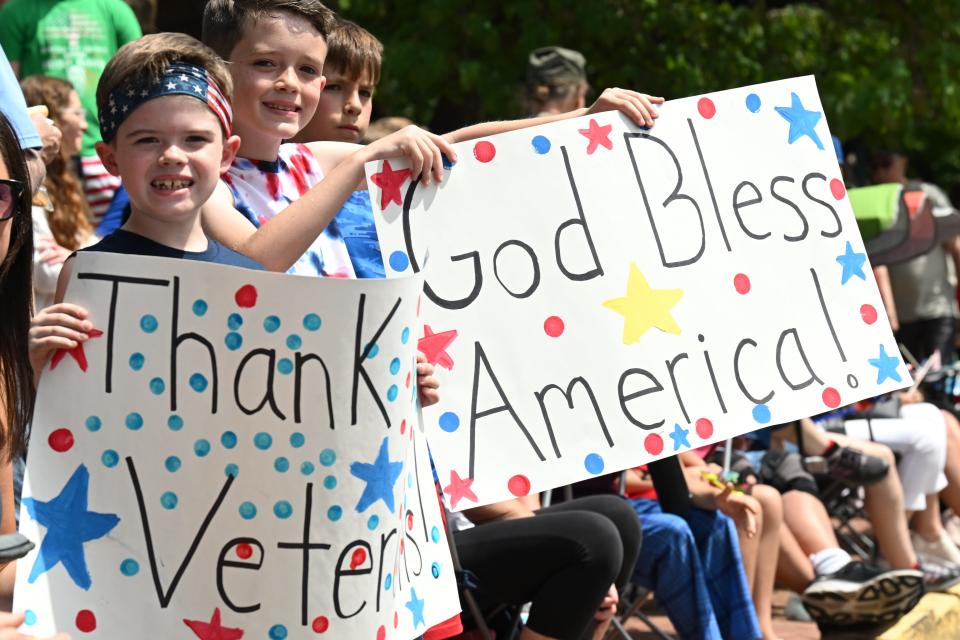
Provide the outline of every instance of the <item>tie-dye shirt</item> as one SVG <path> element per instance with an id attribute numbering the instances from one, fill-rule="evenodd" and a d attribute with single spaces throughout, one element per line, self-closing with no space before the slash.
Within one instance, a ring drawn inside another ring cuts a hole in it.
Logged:
<path id="1" fill-rule="evenodd" d="M 223 178 L 233 193 L 236 209 L 258 227 L 274 217 L 323 178 L 323 172 L 315 157 L 307 147 L 300 144 L 288 143 L 281 145 L 277 160 L 273 162 L 252 160 L 237 157 Z M 290 274 L 330 277 L 352 278 L 356 276 L 343 236 L 335 219 L 325 228 L 323 232 L 289 270 Z"/>

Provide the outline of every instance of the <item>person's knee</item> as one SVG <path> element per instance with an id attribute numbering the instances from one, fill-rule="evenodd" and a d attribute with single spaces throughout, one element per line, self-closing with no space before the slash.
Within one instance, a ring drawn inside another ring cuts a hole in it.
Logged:
<path id="1" fill-rule="evenodd" d="M 581 549 L 580 560 L 590 574 L 597 576 L 601 583 L 605 581 L 607 585 L 612 584 L 620 571 L 623 560 L 623 543 L 617 527 L 611 519 L 601 514 L 586 512 L 582 512 L 582 524 L 576 541 Z"/>

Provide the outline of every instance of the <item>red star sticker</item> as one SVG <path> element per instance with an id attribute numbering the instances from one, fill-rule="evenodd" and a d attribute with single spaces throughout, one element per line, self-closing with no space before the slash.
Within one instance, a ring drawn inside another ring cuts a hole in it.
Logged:
<path id="1" fill-rule="evenodd" d="M 418 340 L 418 350 L 424 354 L 429 363 L 452 370 L 454 363 L 453 359 L 445 351 L 458 335 L 457 330 L 451 330 L 439 333 L 434 333 L 429 325 L 424 325 L 424 336 Z"/>
<path id="2" fill-rule="evenodd" d="M 215 608 L 212 616 L 210 622 L 198 621 L 184 619 L 183 621 L 194 633 L 201 640 L 238 640 L 242 638 L 244 634 L 244 630 L 237 628 L 229 628 L 221 626 L 221 618 L 219 608 Z"/>
<path id="3" fill-rule="evenodd" d="M 81 371 L 85 372 L 88 368 L 88 363 L 84 349 L 84 343 L 80 342 L 77 346 L 71 349 L 60 349 L 55 352 L 51 361 L 51 370 L 56 368 L 66 355 L 70 355 L 77 363 Z M 93 328 L 88 334 L 89 339 L 97 338 L 103 335 L 102 331 Z"/>
<path id="4" fill-rule="evenodd" d="M 588 129 L 578 129 L 579 133 L 586 137 L 589 141 L 587 151 L 588 155 L 593 154 L 596 150 L 598 146 L 602 146 L 609 150 L 612 150 L 612 141 L 608 138 L 612 130 L 612 125 L 608 125 L 600 126 L 595 120 L 591 118 Z"/>
<path id="5" fill-rule="evenodd" d="M 473 482 L 473 478 L 461 479 L 457 472 L 452 470 L 450 484 L 442 489 L 450 501 L 451 508 L 456 508 L 457 503 L 462 499 L 465 498 L 477 503 L 477 497 L 471 488 Z"/>
<path id="6" fill-rule="evenodd" d="M 380 208 L 384 211 L 391 202 L 396 202 L 397 205 L 402 205 L 402 198 L 400 188 L 403 184 L 410 176 L 411 172 L 408 168 L 397 170 L 393 170 L 388 160 L 384 160 L 382 172 L 371 175 L 370 180 L 381 189 L 381 201 Z"/>

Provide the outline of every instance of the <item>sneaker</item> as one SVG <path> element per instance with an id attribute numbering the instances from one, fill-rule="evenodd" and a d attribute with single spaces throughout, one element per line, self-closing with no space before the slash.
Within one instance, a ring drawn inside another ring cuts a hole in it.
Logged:
<path id="1" fill-rule="evenodd" d="M 956 564 L 931 556 L 918 553 L 920 568 L 923 573 L 926 590 L 930 591 L 941 592 L 949 589 L 960 582 L 960 567 Z"/>
<path id="2" fill-rule="evenodd" d="M 804 622 L 813 622 L 812 618 L 803 605 L 800 595 L 795 593 L 791 592 L 784 606 L 783 612 L 784 618 L 791 621 Z"/>
<path id="3" fill-rule="evenodd" d="M 837 572 L 817 578 L 804 592 L 802 596 L 804 606 L 814 620 L 821 626 L 840 627 L 855 625 L 882 625 L 894 622 L 914 607 L 924 593 L 924 573 L 916 570 L 882 570 L 859 561 L 851 561 Z"/>
<path id="4" fill-rule="evenodd" d="M 864 485 L 871 485 L 883 479 L 888 474 L 888 465 L 886 461 L 880 458 L 863 453 L 853 448 L 840 446 L 836 448 L 830 455 L 826 456 L 827 474 L 833 477 L 853 484 Z"/>
<path id="5" fill-rule="evenodd" d="M 932 542 L 928 541 L 920 535 L 914 531 L 910 532 L 912 545 L 918 555 L 929 556 L 939 560 L 944 560 L 953 564 L 960 565 L 960 551 L 945 530 L 941 529 L 939 538 Z"/>

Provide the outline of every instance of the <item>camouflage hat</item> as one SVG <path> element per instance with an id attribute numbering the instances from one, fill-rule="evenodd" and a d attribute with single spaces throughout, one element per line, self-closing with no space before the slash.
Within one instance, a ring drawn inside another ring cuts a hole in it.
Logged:
<path id="1" fill-rule="evenodd" d="M 532 84 L 540 84 L 553 85 L 571 82 L 586 81 L 585 64 L 585 59 L 583 55 L 576 51 L 560 47 L 543 47 L 530 52 L 528 63 L 528 82 Z"/>

